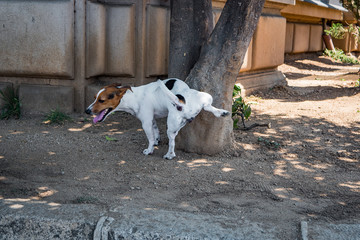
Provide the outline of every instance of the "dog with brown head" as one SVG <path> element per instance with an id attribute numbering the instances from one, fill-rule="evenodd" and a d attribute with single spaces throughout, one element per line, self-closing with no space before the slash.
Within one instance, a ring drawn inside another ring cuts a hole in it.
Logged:
<path id="1" fill-rule="evenodd" d="M 95 97 L 95 101 L 87 108 L 85 112 L 88 114 L 93 114 L 96 116 L 93 120 L 94 123 L 100 122 L 104 121 L 109 114 L 113 112 L 120 103 L 120 102 L 122 98 L 126 92 L 128 90 L 132 91 L 131 87 L 129 86 L 122 86 L 119 84 L 113 84 L 105 87 L 99 91 Z"/>

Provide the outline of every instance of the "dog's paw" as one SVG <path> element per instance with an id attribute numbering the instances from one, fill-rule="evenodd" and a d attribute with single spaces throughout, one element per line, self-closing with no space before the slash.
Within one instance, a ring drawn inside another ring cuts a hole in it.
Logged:
<path id="1" fill-rule="evenodd" d="M 153 150 L 145 149 L 143 152 L 144 155 L 151 155 L 153 152 Z"/>
<path id="2" fill-rule="evenodd" d="M 170 160 L 174 158 L 175 157 L 176 157 L 175 153 L 170 153 L 168 152 L 167 154 L 162 157 L 165 159 L 166 159 Z"/>
<path id="3" fill-rule="evenodd" d="M 221 115 L 223 117 L 230 115 L 230 112 L 228 111 L 223 111 Z"/>

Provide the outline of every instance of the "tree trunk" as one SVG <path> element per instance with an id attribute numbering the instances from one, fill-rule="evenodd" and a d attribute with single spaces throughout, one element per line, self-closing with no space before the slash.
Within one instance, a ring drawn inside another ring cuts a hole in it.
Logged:
<path id="1" fill-rule="evenodd" d="M 233 89 L 236 79 L 241 67 L 246 52 L 260 17 L 265 0 L 228 0 L 225 5 L 218 22 L 210 36 L 203 46 L 201 50 L 199 58 L 186 79 L 189 86 L 195 89 L 210 93 L 214 99 L 213 105 L 219 108 L 223 108 L 231 111 Z M 232 146 L 233 140 L 232 134 L 233 126 L 231 117 L 221 118 L 215 118 L 212 114 L 202 111 L 196 119 L 181 130 L 179 135 L 178 148 L 186 151 L 207 154 L 214 154 L 222 151 Z"/>
<path id="2" fill-rule="evenodd" d="M 200 55 L 200 51 L 203 44 L 209 37 L 213 29 L 212 0 L 173 0 L 171 3 L 171 20 L 170 42 L 171 46 L 169 52 L 169 77 L 173 77 L 185 80 L 198 59 Z"/>

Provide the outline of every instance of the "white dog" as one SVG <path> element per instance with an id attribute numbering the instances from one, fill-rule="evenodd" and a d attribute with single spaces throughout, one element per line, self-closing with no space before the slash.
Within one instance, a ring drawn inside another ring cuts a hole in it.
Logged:
<path id="1" fill-rule="evenodd" d="M 193 120 L 199 113 L 203 109 L 212 113 L 217 117 L 223 117 L 231 114 L 223 109 L 219 109 L 212 106 L 213 99 L 210 94 L 192 89 L 184 82 L 178 79 L 171 79 L 162 80 L 137 87 L 122 86 L 115 84 L 107 86 L 99 91 L 95 97 L 95 101 L 86 109 L 86 113 L 96 115 L 93 121 L 94 123 L 101 122 L 111 113 L 115 111 L 124 111 L 136 116 L 142 122 L 142 126 L 148 139 L 149 145 L 143 152 L 146 155 L 153 154 L 154 146 L 158 144 L 160 137 L 159 131 L 155 119 L 167 116 L 167 133 L 169 140 L 169 147 L 168 151 L 163 157 L 170 160 L 176 156 L 174 151 L 175 145 L 175 139 L 180 129 Z"/>

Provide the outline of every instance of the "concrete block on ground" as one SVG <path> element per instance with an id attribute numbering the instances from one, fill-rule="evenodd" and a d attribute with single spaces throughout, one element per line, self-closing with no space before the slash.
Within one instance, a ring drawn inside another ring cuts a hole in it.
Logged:
<path id="1" fill-rule="evenodd" d="M 12 83 L 0 83 L 0 90 L 3 91 L 8 87 L 11 87 L 12 85 Z M 0 96 L 0 109 L 4 106 L 4 102 Z"/>
<path id="2" fill-rule="evenodd" d="M 237 79 L 236 83 L 240 85 L 242 89 L 242 94 L 245 95 L 249 95 L 253 92 L 257 90 L 268 89 L 275 86 L 282 85 L 286 85 L 287 83 L 285 79 L 285 77 L 280 71 L 276 70 L 271 70 L 273 71 L 267 71 L 250 74 L 239 75 Z"/>
<path id="3" fill-rule="evenodd" d="M 66 113 L 70 113 L 74 111 L 74 88 L 67 86 L 61 86 L 39 85 L 31 85 L 21 84 L 19 90 L 19 97 L 22 104 L 22 112 L 25 114 L 34 114 L 47 113 L 53 110 L 57 109 L 61 111 Z"/>

